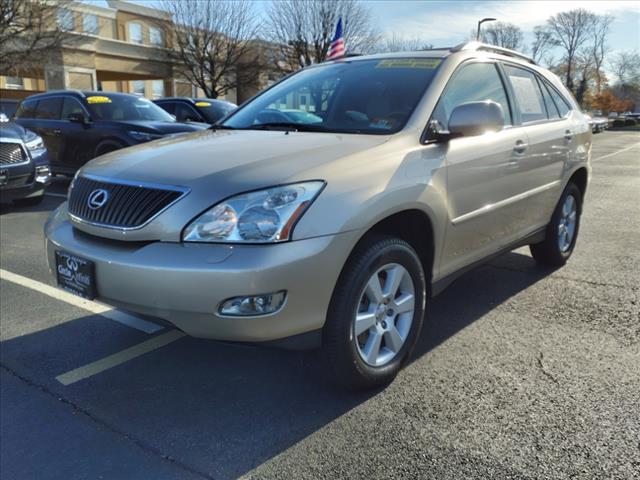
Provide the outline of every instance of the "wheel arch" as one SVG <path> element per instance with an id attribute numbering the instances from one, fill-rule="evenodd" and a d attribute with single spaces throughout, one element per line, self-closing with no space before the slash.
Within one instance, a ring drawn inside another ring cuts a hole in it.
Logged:
<path id="1" fill-rule="evenodd" d="M 586 193 L 588 182 L 588 171 L 586 167 L 581 167 L 573 172 L 568 181 L 568 183 L 573 183 L 577 186 L 581 193 L 583 200 Z"/>

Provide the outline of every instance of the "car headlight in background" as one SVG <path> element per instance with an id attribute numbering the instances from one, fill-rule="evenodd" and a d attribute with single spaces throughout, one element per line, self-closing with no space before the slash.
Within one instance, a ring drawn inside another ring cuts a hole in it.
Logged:
<path id="1" fill-rule="evenodd" d="M 133 138 L 138 141 L 149 141 L 161 138 L 164 135 L 150 133 L 146 132 L 136 131 L 128 131 L 129 135 Z"/>
<path id="2" fill-rule="evenodd" d="M 29 136 L 28 136 L 25 142 L 25 146 L 30 152 L 32 156 L 37 156 L 45 153 L 46 149 L 43 140 L 40 136 L 34 134 Z"/>
<path id="3" fill-rule="evenodd" d="M 203 213 L 188 225 L 183 232 L 183 241 L 192 242 L 240 243 L 265 243 L 282 242 L 289 239 L 292 229 L 325 185 L 323 181 L 309 181 L 241 194 L 230 198 L 216 205 Z"/>

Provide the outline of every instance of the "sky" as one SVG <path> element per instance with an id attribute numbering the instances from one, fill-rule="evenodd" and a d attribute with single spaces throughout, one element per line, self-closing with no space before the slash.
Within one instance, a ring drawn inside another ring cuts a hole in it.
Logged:
<path id="1" fill-rule="evenodd" d="M 584 8 L 598 14 L 610 13 L 615 17 L 609 38 L 610 54 L 620 50 L 640 49 L 640 0 L 564 1 L 526 1 L 522 0 L 498 1 L 469 1 L 393 0 L 361 0 L 369 7 L 375 25 L 382 34 L 390 36 L 394 33 L 409 38 L 419 38 L 436 46 L 453 46 L 468 39 L 471 31 L 475 30 L 478 20 L 487 17 L 494 17 L 501 21 L 513 23 L 520 27 L 525 35 L 525 42 L 528 47 L 532 39 L 533 28 L 544 23 L 552 14 L 577 8 Z M 272 0 L 254 0 L 259 12 L 265 12 Z M 133 0 L 137 3 L 152 6 L 157 5 L 157 0 Z M 104 0 L 84 0 L 90 3 L 105 4 Z M 197 0 L 181 0 L 190 1 L 197 5 Z"/>

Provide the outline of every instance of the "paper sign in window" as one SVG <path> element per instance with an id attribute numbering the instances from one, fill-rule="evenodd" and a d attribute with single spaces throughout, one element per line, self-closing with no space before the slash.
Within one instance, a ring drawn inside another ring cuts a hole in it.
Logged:
<path id="1" fill-rule="evenodd" d="M 515 92 L 521 112 L 524 114 L 543 114 L 543 109 L 539 97 L 537 87 L 531 78 L 516 76 L 509 76 L 510 80 Z"/>

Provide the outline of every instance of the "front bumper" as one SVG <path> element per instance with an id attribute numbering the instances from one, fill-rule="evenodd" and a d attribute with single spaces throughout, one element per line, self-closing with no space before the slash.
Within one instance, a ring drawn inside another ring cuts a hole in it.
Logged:
<path id="1" fill-rule="evenodd" d="M 46 188 L 51 182 L 51 176 L 47 165 L 37 165 L 36 167 L 41 169 L 45 166 L 47 170 L 46 174 L 42 174 L 36 171 L 32 163 L 17 167 L 0 168 L 3 177 L 3 181 L 0 185 L 0 202 L 3 203 L 18 199 L 33 197 L 43 195 Z"/>
<path id="2" fill-rule="evenodd" d="M 330 298 L 342 268 L 359 234 L 354 232 L 270 245 L 234 245 L 157 242 L 145 243 L 108 240 L 92 236 L 74 229 L 67 216 L 65 203 L 52 214 L 45 227 L 45 240 L 50 273 L 55 276 L 55 250 L 63 250 L 95 262 L 95 274 L 98 300 L 128 310 L 164 319 L 192 336 L 234 341 L 269 342 L 318 330 L 324 325 Z M 220 303 L 231 297 L 264 294 L 286 289 L 287 296 L 284 306 L 275 314 L 252 317 L 224 317 L 217 314 Z"/>

